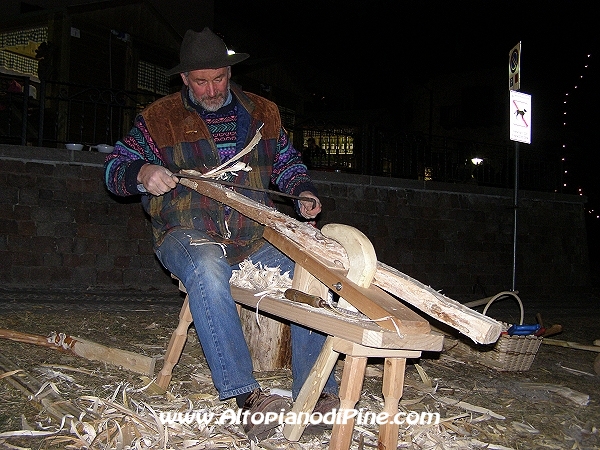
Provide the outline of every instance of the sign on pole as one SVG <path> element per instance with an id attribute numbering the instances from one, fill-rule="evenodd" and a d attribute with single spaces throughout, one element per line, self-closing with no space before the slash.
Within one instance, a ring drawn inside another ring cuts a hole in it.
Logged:
<path id="1" fill-rule="evenodd" d="M 521 41 L 509 52 L 509 90 L 520 90 L 520 71 L 521 49 Z"/>
<path id="2" fill-rule="evenodd" d="M 512 90 L 510 92 L 510 140 L 530 144 L 531 142 L 531 120 L 532 114 L 531 99 L 531 95 Z"/>

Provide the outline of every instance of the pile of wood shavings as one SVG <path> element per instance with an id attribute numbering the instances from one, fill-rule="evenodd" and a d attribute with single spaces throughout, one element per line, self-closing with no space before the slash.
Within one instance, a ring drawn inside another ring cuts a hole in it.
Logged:
<path id="1" fill-rule="evenodd" d="M 292 287 L 292 280 L 288 271 L 282 274 L 279 267 L 270 268 L 263 266 L 261 262 L 254 264 L 251 260 L 247 259 L 239 264 L 240 269 L 233 271 L 232 276 L 230 280 L 230 284 L 243 288 L 259 291 L 261 294 L 265 294 L 277 296 L 282 296 L 285 290 Z"/>
<path id="2" fill-rule="evenodd" d="M 79 396 L 70 402 L 82 412 L 77 416 L 71 416 L 60 425 L 50 426 L 43 418 L 38 424 L 44 431 L 44 449 L 123 449 L 207 450 L 212 449 L 269 449 L 318 450 L 328 448 L 330 432 L 326 431 L 320 436 L 302 438 L 300 442 L 287 441 L 280 430 L 271 438 L 258 443 L 248 441 L 240 426 L 234 424 L 202 423 L 195 421 L 162 424 L 159 413 L 168 411 L 183 414 L 194 411 L 213 414 L 217 418 L 228 409 L 236 409 L 233 401 L 220 401 L 215 394 L 195 394 L 182 391 L 179 396 L 169 392 L 163 395 L 148 395 L 147 386 L 136 387 L 133 383 L 122 382 L 110 389 L 109 394 L 103 397 L 89 395 Z M 417 399 L 400 400 L 400 408 L 414 408 L 418 404 L 427 409 L 424 400 L 431 398 L 447 404 L 452 404 L 457 415 L 443 418 L 438 425 L 402 427 L 399 434 L 398 448 L 421 449 L 507 449 L 507 447 L 485 443 L 486 438 L 501 434 L 487 421 L 496 415 L 488 411 L 465 402 L 450 401 L 437 395 L 429 383 L 408 383 L 416 389 Z M 366 425 L 355 425 L 351 450 L 360 450 L 377 447 L 377 426 Z M 362 408 L 373 411 L 380 411 L 383 399 L 376 395 L 364 394 L 361 398 Z M 60 391 L 82 391 L 65 377 L 60 385 Z M 29 433 L 32 438 L 35 433 L 31 427 L 25 424 L 21 433 Z M 4 438 L 19 437 L 19 432 L 11 436 L 7 433 L 0 433 L 0 445 Z M 53 417 L 52 424 L 60 422 L 59 418 Z M 377 375 L 370 375 L 378 379 L 381 375 L 379 370 Z M 38 392 L 34 396 L 43 396 L 45 392 Z M 7 448 L 25 448 L 13 446 Z"/>

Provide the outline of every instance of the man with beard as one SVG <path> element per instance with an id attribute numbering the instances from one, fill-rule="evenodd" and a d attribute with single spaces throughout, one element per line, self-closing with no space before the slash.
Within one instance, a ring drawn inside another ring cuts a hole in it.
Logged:
<path id="1" fill-rule="evenodd" d="M 290 407 L 285 398 L 263 392 L 254 376 L 251 359 L 229 283 L 232 272 L 242 260 L 247 258 L 266 267 L 279 267 L 282 272 L 293 273 L 293 261 L 262 238 L 263 226 L 230 208 L 178 183 L 177 172 L 183 169 L 193 169 L 203 173 L 235 157 L 260 130 L 261 138 L 257 145 L 241 159 L 251 170 L 228 173 L 227 181 L 253 188 L 264 188 L 273 183 L 283 193 L 310 198 L 315 201 L 295 201 L 296 212 L 306 219 L 314 219 L 322 208 L 306 168 L 283 127 L 277 106 L 263 97 L 244 91 L 231 80 L 231 66 L 246 59 L 250 55 L 230 53 L 224 42 L 206 27 L 202 32 L 187 31 L 180 48 L 180 64 L 169 71 L 167 75 L 180 74 L 183 84 L 182 91 L 159 99 L 140 113 L 129 133 L 117 143 L 105 163 L 105 182 L 110 192 L 122 196 L 142 194 L 142 203 L 152 222 L 154 251 L 164 267 L 181 280 L 187 291 L 194 324 L 220 399 L 235 398 L 238 406 L 251 413 L 279 412 Z M 292 323 L 291 329 L 293 378 L 292 395 L 296 398 L 322 347 L 326 336 Z M 325 413 L 339 406 L 338 387 L 332 373 L 315 408 L 315 412 Z M 246 424 L 244 428 L 250 439 L 266 437 L 278 423 Z M 241 190 L 244 194 L 266 205 L 274 206 L 266 193 L 254 190 Z"/>

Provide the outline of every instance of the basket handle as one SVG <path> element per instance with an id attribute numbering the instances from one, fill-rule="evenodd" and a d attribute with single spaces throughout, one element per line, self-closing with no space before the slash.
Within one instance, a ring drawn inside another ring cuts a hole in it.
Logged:
<path id="1" fill-rule="evenodd" d="M 498 299 L 507 296 L 513 296 L 519 304 L 520 312 L 520 318 L 519 325 L 523 325 L 524 315 L 524 310 L 522 302 L 519 297 L 515 292 L 511 291 L 503 291 L 490 298 L 483 310 L 482 314 L 485 315 L 488 309 L 493 302 Z"/>

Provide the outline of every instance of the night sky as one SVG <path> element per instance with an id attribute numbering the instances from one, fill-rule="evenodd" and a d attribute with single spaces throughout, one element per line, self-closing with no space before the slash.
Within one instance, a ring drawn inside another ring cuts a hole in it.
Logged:
<path id="1" fill-rule="evenodd" d="M 522 42 L 522 91 L 534 94 L 540 92 L 557 95 L 571 84 L 576 76 L 584 54 L 598 45 L 596 15 L 591 1 L 536 2 L 423 0 L 417 1 L 320 1 L 286 2 L 271 0 L 244 2 L 237 0 L 216 0 L 215 5 L 215 27 L 236 42 L 231 43 L 254 56 L 293 54 L 322 68 L 324 63 L 338 76 L 352 79 L 372 106 L 385 101 L 385 97 L 374 94 L 374 86 L 381 87 L 380 79 L 391 83 L 400 74 L 421 81 L 434 74 L 466 71 L 484 67 L 495 67 L 507 72 L 508 53 L 515 44 Z"/>
<path id="2" fill-rule="evenodd" d="M 403 1 L 319 1 L 309 0 L 301 2 L 217 0 L 215 4 L 215 30 L 223 34 L 227 42 L 233 49 L 250 53 L 251 58 L 274 56 L 294 58 L 302 63 L 352 82 L 355 88 L 356 106 L 360 108 L 381 108 L 395 98 L 394 89 L 385 89 L 406 78 L 418 83 L 426 83 L 429 77 L 449 73 L 458 73 L 480 69 L 490 69 L 507 74 L 506 86 L 498 87 L 508 92 L 508 57 L 510 49 L 520 41 L 522 45 L 521 68 L 521 91 L 532 95 L 534 113 L 532 126 L 567 132 L 564 138 L 576 143 L 576 157 L 586 167 L 580 176 L 587 179 L 587 190 L 593 190 L 589 162 L 599 163 L 593 131 L 600 120 L 597 104 L 599 97 L 598 17 L 592 1 L 533 2 L 529 1 L 514 2 L 489 0 L 473 1 L 441 1 L 437 0 Z M 569 104 L 563 104 L 568 91 Z M 568 126 L 562 126 L 566 116 Z"/>

